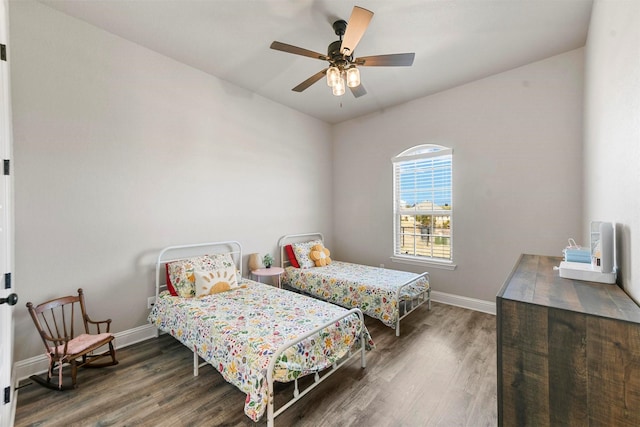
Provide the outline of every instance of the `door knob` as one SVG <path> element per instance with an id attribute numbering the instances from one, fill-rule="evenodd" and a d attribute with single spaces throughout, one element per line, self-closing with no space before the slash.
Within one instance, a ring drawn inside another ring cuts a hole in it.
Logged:
<path id="1" fill-rule="evenodd" d="M 2 304 L 6 303 L 9 305 L 14 305 L 18 302 L 18 298 L 17 294 L 13 293 L 11 294 L 10 294 L 5 298 L 0 298 L 0 304 Z"/>

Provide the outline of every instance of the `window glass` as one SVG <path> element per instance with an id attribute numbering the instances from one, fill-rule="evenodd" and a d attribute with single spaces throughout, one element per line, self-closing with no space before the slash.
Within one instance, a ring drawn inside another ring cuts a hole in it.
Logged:
<path id="1" fill-rule="evenodd" d="M 394 255 L 428 260 L 449 262 L 453 260 L 452 229 L 452 216 L 453 212 L 452 199 L 453 192 L 452 181 L 452 149 L 437 145 L 420 145 L 405 151 L 393 159 L 394 179 Z"/>

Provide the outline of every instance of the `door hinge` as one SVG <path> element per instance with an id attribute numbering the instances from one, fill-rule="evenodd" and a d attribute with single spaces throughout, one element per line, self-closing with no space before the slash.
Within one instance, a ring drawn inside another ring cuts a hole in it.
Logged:
<path id="1" fill-rule="evenodd" d="M 4 44 L 0 44 L 0 60 L 4 61 L 8 60 L 6 58 L 6 45 Z"/>
<path id="2" fill-rule="evenodd" d="M 4 403 L 6 404 L 10 403 L 10 388 L 8 385 L 4 390 Z"/>
<path id="3" fill-rule="evenodd" d="M 8 159 L 4 159 L 3 164 L 3 172 L 6 176 L 10 175 L 10 160 Z"/>
<path id="4" fill-rule="evenodd" d="M 5 289 L 11 289 L 11 273 L 9 272 L 7 273 L 5 273 Z"/>

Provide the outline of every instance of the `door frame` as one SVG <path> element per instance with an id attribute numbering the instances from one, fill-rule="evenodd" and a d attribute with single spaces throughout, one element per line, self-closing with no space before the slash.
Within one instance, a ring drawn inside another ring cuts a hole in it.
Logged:
<path id="1" fill-rule="evenodd" d="M 3 58 L 0 58 L 0 163 L 0 230 L 0 297 L 5 298 L 15 291 L 15 282 L 13 272 L 14 260 L 13 180 L 12 139 L 9 64 L 8 65 L 9 37 L 9 5 L 8 0 L 0 0 L 0 44 L 5 46 Z M 16 399 L 13 364 L 14 326 L 13 311 L 15 307 L 7 304 L 0 304 L 0 426 L 12 426 L 15 418 Z"/>

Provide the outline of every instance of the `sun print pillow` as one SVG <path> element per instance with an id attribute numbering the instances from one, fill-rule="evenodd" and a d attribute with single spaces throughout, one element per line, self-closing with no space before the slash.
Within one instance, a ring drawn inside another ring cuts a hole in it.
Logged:
<path id="1" fill-rule="evenodd" d="M 211 295 L 240 287 L 239 286 L 237 281 L 236 270 L 234 266 L 208 271 L 194 271 L 196 296 L 199 297 L 207 295 Z"/>
<path id="2" fill-rule="evenodd" d="M 235 271 L 235 263 L 229 253 L 214 253 L 216 254 L 197 256 L 172 262 L 168 264 L 168 270 L 169 280 L 177 295 L 184 298 L 196 297 L 196 279 L 195 272 L 198 271 L 208 272 L 220 269 L 231 268 Z"/>

